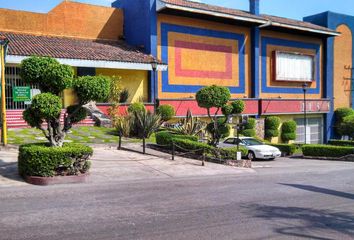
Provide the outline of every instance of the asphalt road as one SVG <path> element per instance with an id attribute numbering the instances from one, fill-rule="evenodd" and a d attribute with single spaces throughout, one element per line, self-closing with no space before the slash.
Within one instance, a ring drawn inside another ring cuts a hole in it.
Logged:
<path id="1" fill-rule="evenodd" d="M 260 162 L 256 164 L 256 172 L 240 175 L 203 176 L 174 179 L 169 178 L 132 181 L 112 181 L 105 183 L 38 187 L 32 186 L 5 188 L 0 189 L 0 239 L 28 240 L 71 239 L 97 240 L 114 239 L 166 239 L 170 240 L 179 239 L 343 239 L 354 239 L 354 163 L 345 163 L 298 160 L 291 159 L 274 162 Z"/>

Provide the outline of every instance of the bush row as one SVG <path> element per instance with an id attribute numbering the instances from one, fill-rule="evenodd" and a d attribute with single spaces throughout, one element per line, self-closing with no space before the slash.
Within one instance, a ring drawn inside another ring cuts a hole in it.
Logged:
<path id="1" fill-rule="evenodd" d="M 157 144 L 163 146 L 167 146 L 172 144 L 172 140 L 178 139 L 182 139 L 189 140 L 195 142 L 197 142 L 199 137 L 187 135 L 181 135 L 175 134 L 171 132 L 165 131 L 160 131 L 162 132 L 157 132 L 155 135 Z"/>
<path id="2" fill-rule="evenodd" d="M 341 157 L 346 156 L 352 154 L 354 154 L 354 147 L 337 146 L 325 145 L 304 145 L 303 144 L 302 149 L 304 156 L 323 157 Z"/>
<path id="3" fill-rule="evenodd" d="M 354 148 L 354 141 L 344 140 L 331 140 L 328 142 L 330 145 L 339 146 L 353 146 Z"/>
<path id="4" fill-rule="evenodd" d="M 294 154 L 296 150 L 296 146 L 292 144 L 270 144 L 270 145 L 275 147 L 279 149 L 281 152 L 287 156 L 292 155 Z"/>
<path id="5" fill-rule="evenodd" d="M 93 153 L 93 148 L 79 144 L 71 144 L 67 143 L 62 147 L 50 147 L 46 144 L 40 143 L 42 144 L 28 144 L 20 146 L 19 150 L 18 163 L 19 174 L 22 176 L 31 176 L 50 177 L 60 175 L 76 175 L 82 173 L 86 173 L 90 167 L 89 157 L 91 157 Z"/>

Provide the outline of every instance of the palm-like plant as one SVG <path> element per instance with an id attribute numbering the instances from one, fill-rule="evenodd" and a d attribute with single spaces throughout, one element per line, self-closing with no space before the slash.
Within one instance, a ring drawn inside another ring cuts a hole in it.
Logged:
<path id="1" fill-rule="evenodd" d="M 134 113 L 136 125 L 139 129 L 139 137 L 143 139 L 143 152 L 145 155 L 145 148 L 146 144 L 145 143 L 145 139 L 148 138 L 161 127 L 161 116 L 156 114 L 154 114 L 148 111 L 139 111 Z"/>
<path id="2" fill-rule="evenodd" d="M 114 126 L 118 134 L 119 138 L 119 143 L 118 147 L 119 151 L 121 149 L 122 137 L 129 137 L 130 131 L 131 122 L 131 118 L 128 114 L 127 116 L 116 117 L 114 120 Z"/>
<path id="3" fill-rule="evenodd" d="M 189 108 L 186 115 L 186 117 L 181 120 L 176 128 L 176 131 L 181 134 L 186 135 L 190 135 L 197 136 L 205 129 L 206 125 L 206 123 L 202 121 L 200 121 L 198 117 L 193 117 L 192 113 Z"/>

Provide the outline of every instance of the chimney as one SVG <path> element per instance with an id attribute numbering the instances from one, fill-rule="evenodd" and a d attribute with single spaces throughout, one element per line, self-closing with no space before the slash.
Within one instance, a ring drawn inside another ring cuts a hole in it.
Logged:
<path id="1" fill-rule="evenodd" d="M 260 6 L 260 0 L 249 0 L 250 8 L 250 13 L 256 15 L 260 15 L 260 10 L 259 12 Z"/>

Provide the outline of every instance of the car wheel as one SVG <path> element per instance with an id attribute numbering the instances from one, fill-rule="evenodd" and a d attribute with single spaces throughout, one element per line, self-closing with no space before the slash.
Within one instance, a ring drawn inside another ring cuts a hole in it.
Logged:
<path id="1" fill-rule="evenodd" d="M 270 158 L 271 159 L 268 159 L 272 161 L 276 159 L 274 158 Z"/>
<path id="2" fill-rule="evenodd" d="M 249 151 L 247 156 L 249 160 L 253 160 L 252 161 L 256 159 L 256 157 L 254 153 L 255 152 Z"/>

